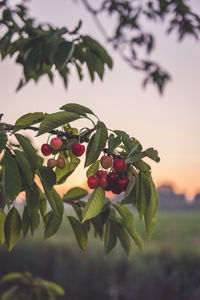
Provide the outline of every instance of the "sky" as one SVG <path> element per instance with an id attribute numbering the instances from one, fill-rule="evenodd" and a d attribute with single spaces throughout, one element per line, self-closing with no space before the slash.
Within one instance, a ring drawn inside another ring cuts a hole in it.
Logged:
<path id="1" fill-rule="evenodd" d="M 143 76 L 129 67 L 114 51 L 110 46 L 106 44 L 101 34 L 95 26 L 91 17 L 85 10 L 79 1 L 34 0 L 30 2 L 31 14 L 40 21 L 49 22 L 55 25 L 73 28 L 79 19 L 84 19 L 82 33 L 91 35 L 104 45 L 114 60 L 114 66 L 112 71 L 107 69 L 102 83 L 97 77 L 92 84 L 86 72 L 84 81 L 80 82 L 75 73 L 70 76 L 69 89 L 65 89 L 60 79 L 56 78 L 55 82 L 52 86 L 46 78 L 41 79 L 37 85 L 32 82 L 16 94 L 15 90 L 22 71 L 20 67 L 15 64 L 13 60 L 7 59 L 1 62 L 0 73 L 1 90 L 0 105 L 0 112 L 4 113 L 4 122 L 13 123 L 22 115 L 29 112 L 42 111 L 50 113 L 58 111 L 61 106 L 69 102 L 75 102 L 90 107 L 110 129 L 122 129 L 139 140 L 145 148 L 153 147 L 158 150 L 161 160 L 159 164 L 151 161 L 152 171 L 152 176 L 157 185 L 165 183 L 173 184 L 176 192 L 186 194 L 188 200 L 192 199 L 196 193 L 200 191 L 200 140 L 199 136 L 200 122 L 199 114 L 200 110 L 200 63 L 199 59 L 200 43 L 191 38 L 186 38 L 182 43 L 178 43 L 176 34 L 165 36 L 165 27 L 160 23 L 146 25 L 154 31 L 156 39 L 156 47 L 151 58 L 161 63 L 171 74 L 173 79 L 168 85 L 163 96 L 160 96 L 155 88 L 151 86 L 144 90 L 141 86 Z M 67 183 L 66 188 L 74 185 L 85 184 L 86 179 L 82 171 L 83 161 L 77 172 Z M 196 0 L 191 1 L 196 10 L 200 13 L 200 3 Z M 109 20 L 104 18 L 103 22 L 106 28 L 109 28 Z M 36 144 L 45 142 L 40 138 Z"/>

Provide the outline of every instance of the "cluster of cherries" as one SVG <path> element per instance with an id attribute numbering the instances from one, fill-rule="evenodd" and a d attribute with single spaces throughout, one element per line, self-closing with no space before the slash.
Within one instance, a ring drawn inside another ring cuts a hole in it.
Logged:
<path id="1" fill-rule="evenodd" d="M 62 141 L 59 137 L 56 137 L 51 139 L 50 144 L 47 143 L 42 145 L 41 147 L 41 151 L 44 156 L 48 156 L 52 154 L 55 155 L 61 152 L 63 146 L 63 142 Z M 51 168 L 57 167 L 61 169 L 63 169 L 64 168 L 66 163 L 64 158 L 62 157 L 58 157 L 57 159 L 53 158 L 48 159 L 47 164 L 48 167 Z M 85 151 L 85 146 L 76 142 L 72 144 L 71 149 L 72 153 L 76 156 L 78 157 L 82 155 Z"/>
<path id="2" fill-rule="evenodd" d="M 99 186 L 107 191 L 111 191 L 115 194 L 119 194 L 124 191 L 126 191 L 129 182 L 129 178 L 127 177 L 123 177 L 123 173 L 126 169 L 127 168 L 127 164 L 124 159 L 114 159 L 114 160 L 110 157 L 106 155 L 105 155 L 101 157 L 100 162 L 103 169 L 108 169 L 112 167 L 112 171 L 108 173 L 107 171 L 103 170 L 98 170 L 95 176 L 89 176 L 87 181 L 89 188 L 94 189 Z"/>

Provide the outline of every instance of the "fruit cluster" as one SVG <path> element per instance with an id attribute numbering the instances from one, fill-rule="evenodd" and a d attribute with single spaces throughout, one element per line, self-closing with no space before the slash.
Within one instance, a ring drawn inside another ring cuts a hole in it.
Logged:
<path id="1" fill-rule="evenodd" d="M 61 152 L 63 146 L 63 142 L 62 141 L 59 137 L 56 137 L 51 139 L 50 144 L 47 143 L 42 145 L 41 147 L 41 151 L 44 156 L 48 156 L 52 154 L 55 155 Z M 53 158 L 48 159 L 47 164 L 48 167 L 50 168 L 59 167 L 57 168 L 63 169 L 64 168 L 66 163 L 64 158 L 62 157 L 58 157 L 57 159 Z M 78 157 L 82 155 L 85 151 L 85 146 L 76 142 L 72 144 L 71 149 L 72 153 L 76 156 Z"/>
<path id="2" fill-rule="evenodd" d="M 95 176 L 89 176 L 87 181 L 89 188 L 93 189 L 99 186 L 107 191 L 111 191 L 115 194 L 119 194 L 124 191 L 126 191 L 129 182 L 129 178 L 123 176 L 123 172 L 127 169 L 127 164 L 124 159 L 114 159 L 114 160 L 110 157 L 105 155 L 101 157 L 100 162 L 103 169 L 107 169 L 111 168 L 110 172 L 108 172 L 104 170 L 98 170 Z"/>

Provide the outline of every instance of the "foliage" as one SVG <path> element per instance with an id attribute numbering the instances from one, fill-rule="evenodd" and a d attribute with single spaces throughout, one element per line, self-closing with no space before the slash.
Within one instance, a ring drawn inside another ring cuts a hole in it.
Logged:
<path id="1" fill-rule="evenodd" d="M 83 78 L 83 66 L 86 65 L 91 79 L 93 81 L 96 73 L 102 80 L 106 66 L 111 69 L 113 63 L 105 48 L 94 39 L 80 33 L 83 20 L 80 21 L 74 29 L 70 31 L 67 27 L 58 28 L 48 24 L 38 24 L 28 13 L 27 5 L 25 1 L 13 7 L 9 7 L 7 0 L 2 0 L 0 3 L 1 16 L 0 26 L 2 29 L 2 35 L 0 41 L 0 52 L 2 60 L 8 56 L 16 56 L 16 62 L 23 67 L 23 77 L 18 84 L 17 91 L 32 79 L 37 82 L 40 77 L 46 74 L 52 83 L 55 71 L 57 70 L 67 88 L 68 83 L 68 79 L 71 69 L 75 68 L 81 81 Z M 115 0 L 101 0 L 98 8 L 92 6 L 88 0 L 81 0 L 87 10 L 91 13 L 96 24 L 105 38 L 106 42 L 111 45 L 130 66 L 145 73 L 143 84 L 145 86 L 150 83 L 154 84 L 158 89 L 161 94 L 166 84 L 170 79 L 170 75 L 162 66 L 148 58 L 141 58 L 140 49 L 144 51 L 147 55 L 151 53 L 154 48 L 155 42 L 155 38 L 153 33 L 146 30 L 145 26 L 146 22 L 158 23 L 162 21 L 167 28 L 167 34 L 177 30 L 179 42 L 188 35 L 198 39 L 200 28 L 200 17 L 191 8 L 185 0 L 178 0 L 170 1 L 166 0 L 146 1 L 139 1 L 131 0 L 127 1 Z M 101 15 L 108 17 L 114 21 L 109 34 L 101 21 Z"/>
<path id="2" fill-rule="evenodd" d="M 105 253 L 109 253 L 119 240 L 127 255 L 130 256 L 131 240 L 141 249 L 143 249 L 143 242 L 135 227 L 131 205 L 137 209 L 140 219 L 144 219 L 147 236 L 149 239 L 155 228 L 156 214 L 158 203 L 158 196 L 151 175 L 151 167 L 142 158 L 147 157 L 157 162 L 160 160 L 157 151 L 152 148 L 144 150 L 138 140 L 129 136 L 126 132 L 119 130 L 108 130 L 106 126 L 89 108 L 73 103 L 62 106 L 59 112 L 50 114 L 30 113 L 19 118 L 14 125 L 0 123 L 1 138 L 0 201 L 0 244 L 6 243 L 10 252 L 19 239 L 22 232 L 24 238 L 29 231 L 33 235 L 39 225 L 41 218 L 44 226 L 44 239 L 49 238 L 57 232 L 62 222 L 64 210 L 64 204 L 71 205 L 77 217 L 68 216 L 69 220 L 80 248 L 85 251 L 87 246 L 88 234 L 91 228 L 94 228 L 96 235 L 100 237 L 104 243 Z M 119 178 L 128 178 L 128 186 L 124 189 L 125 193 L 121 190 L 116 192 L 111 188 L 112 193 L 122 194 L 121 200 L 117 202 L 109 199 L 106 190 L 109 186 L 103 187 L 99 184 L 87 198 L 88 191 L 79 187 L 75 187 L 70 190 L 62 197 L 56 192 L 56 186 L 65 182 L 70 175 L 74 172 L 80 162 L 80 158 L 74 155 L 71 147 L 75 142 L 87 144 L 85 160 L 85 167 L 90 167 L 87 171 L 87 176 L 94 175 L 101 167 L 98 157 L 105 154 L 114 160 L 122 161 L 127 166 L 122 173 L 115 171 L 113 165 L 107 172 L 114 173 Z M 61 157 L 64 162 L 64 168 L 49 168 L 44 159 L 21 130 L 32 130 L 37 132 L 37 136 L 49 133 L 49 137 L 55 135 L 62 141 L 62 147 L 54 157 Z M 70 126 L 72 121 L 84 119 L 92 122 L 92 128 L 84 127 L 79 130 Z M 25 199 L 22 217 L 16 207 L 16 199 L 22 191 L 25 195 Z M 38 127 L 32 126 L 39 123 Z M 16 140 L 10 140 L 10 136 Z"/>
<path id="3" fill-rule="evenodd" d="M 22 273 L 11 273 L 4 275 L 1 281 L 1 289 L 5 289 L 4 290 L 1 296 L 1 300 L 13 300 L 11 299 L 21 300 L 25 299 L 36 300 L 44 299 L 49 300 L 55 300 L 57 296 L 64 295 L 64 290 L 58 285 L 53 282 L 48 281 L 38 277 L 34 277 L 30 272 L 26 272 Z"/>

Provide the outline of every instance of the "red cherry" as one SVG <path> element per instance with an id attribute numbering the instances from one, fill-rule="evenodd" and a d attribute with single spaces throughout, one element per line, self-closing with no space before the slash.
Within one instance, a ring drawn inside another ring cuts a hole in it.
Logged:
<path id="1" fill-rule="evenodd" d="M 41 151 L 44 156 L 48 156 L 52 153 L 52 149 L 50 145 L 48 144 L 43 144 L 41 147 Z"/>
<path id="2" fill-rule="evenodd" d="M 125 161 L 126 160 L 120 159 L 115 159 L 113 164 L 113 168 L 117 171 L 115 172 L 124 172 L 126 170 L 127 164 Z"/>
<path id="3" fill-rule="evenodd" d="M 107 175 L 107 179 L 108 185 L 112 186 L 111 187 L 117 184 L 118 177 L 117 173 L 112 172 Z"/>
<path id="4" fill-rule="evenodd" d="M 85 152 L 85 146 L 78 143 L 73 143 L 71 147 L 71 150 L 74 155 L 79 157 L 80 156 Z"/>
<path id="5" fill-rule="evenodd" d="M 99 182 L 98 185 L 103 189 L 107 188 L 108 186 L 108 185 L 107 181 L 106 176 L 102 176 L 99 178 Z"/>
<path id="6" fill-rule="evenodd" d="M 95 176 L 89 176 L 87 182 L 90 189 L 93 189 L 97 187 L 99 182 L 99 179 Z"/>
<path id="7" fill-rule="evenodd" d="M 109 175 L 108 174 L 106 171 L 102 170 L 98 170 L 96 174 L 96 175 L 100 180 L 100 177 L 105 176 Z"/>
<path id="8" fill-rule="evenodd" d="M 58 162 L 56 164 L 59 169 L 64 169 L 66 163 L 64 158 L 60 157 L 59 157 L 56 162 Z"/>
<path id="9" fill-rule="evenodd" d="M 56 137 L 52 139 L 51 138 L 50 144 L 52 149 L 56 151 L 61 150 L 62 146 L 62 144 L 63 144 L 61 139 L 57 137 Z"/>
<path id="10" fill-rule="evenodd" d="M 102 156 L 100 160 L 101 166 L 105 169 L 107 169 L 111 167 L 113 163 L 113 159 L 110 157 L 105 155 L 103 156 Z"/>
<path id="11" fill-rule="evenodd" d="M 47 166 L 50 168 L 54 168 L 57 164 L 57 161 L 54 159 L 50 158 L 47 162 Z"/>
<path id="12" fill-rule="evenodd" d="M 120 185 L 117 184 L 115 185 L 111 188 L 111 191 L 115 194 L 120 194 L 122 191 L 122 189 Z"/>
<path id="13" fill-rule="evenodd" d="M 125 177 L 118 180 L 118 185 L 121 187 L 122 191 L 126 191 L 128 184 L 130 179 L 127 177 Z"/>

